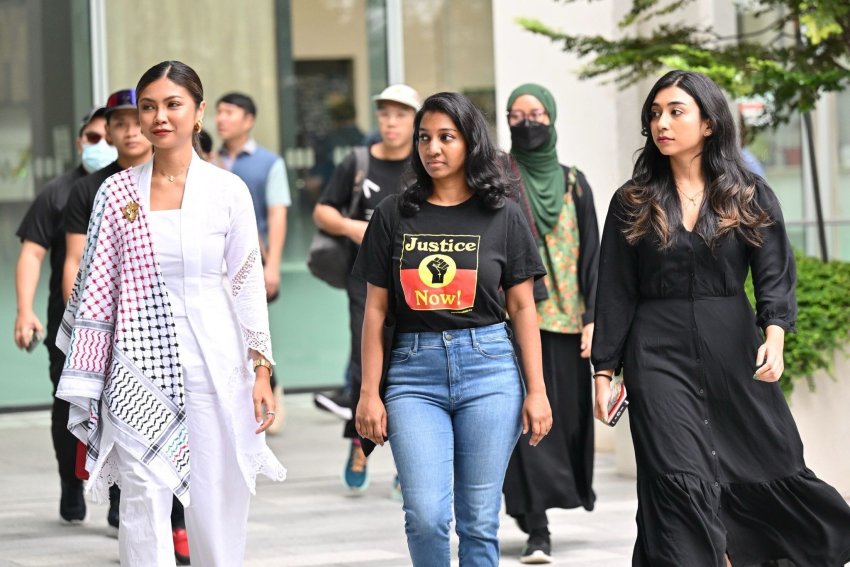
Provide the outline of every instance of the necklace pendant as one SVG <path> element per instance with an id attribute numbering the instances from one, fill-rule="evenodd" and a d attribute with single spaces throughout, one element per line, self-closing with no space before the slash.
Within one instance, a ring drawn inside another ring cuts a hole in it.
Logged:
<path id="1" fill-rule="evenodd" d="M 168 175 L 167 178 L 169 182 L 173 183 L 175 179 L 175 176 L 171 175 Z"/>

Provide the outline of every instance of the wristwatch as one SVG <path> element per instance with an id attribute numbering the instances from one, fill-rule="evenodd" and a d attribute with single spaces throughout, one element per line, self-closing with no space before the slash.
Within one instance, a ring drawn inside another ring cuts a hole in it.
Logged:
<path id="1" fill-rule="evenodd" d="M 267 359 L 263 358 L 253 359 L 253 369 L 256 373 L 256 369 L 260 366 L 266 367 L 269 371 L 270 377 L 273 373 L 273 367 L 271 363 Z"/>

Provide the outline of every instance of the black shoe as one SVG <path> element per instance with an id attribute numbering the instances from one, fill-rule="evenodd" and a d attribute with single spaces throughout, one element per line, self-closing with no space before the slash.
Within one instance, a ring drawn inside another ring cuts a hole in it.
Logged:
<path id="1" fill-rule="evenodd" d="M 552 562 L 550 536 L 548 529 L 545 528 L 541 529 L 533 529 L 524 548 L 519 561 L 524 564 L 548 564 Z"/>
<path id="2" fill-rule="evenodd" d="M 109 507 L 107 517 L 108 526 L 117 530 L 119 525 L 120 488 L 116 485 L 111 485 L 109 488 Z"/>
<path id="3" fill-rule="evenodd" d="M 314 395 L 314 403 L 317 408 L 332 413 L 343 420 L 348 421 L 352 419 L 352 411 L 350 407 L 350 398 L 347 392 L 343 388 L 338 390 L 319 392 Z"/>
<path id="4" fill-rule="evenodd" d="M 71 481 L 61 481 L 60 515 L 62 519 L 68 522 L 81 522 L 85 519 L 86 513 L 86 505 L 83 493 L 83 485 L 81 480 L 75 480 Z"/>

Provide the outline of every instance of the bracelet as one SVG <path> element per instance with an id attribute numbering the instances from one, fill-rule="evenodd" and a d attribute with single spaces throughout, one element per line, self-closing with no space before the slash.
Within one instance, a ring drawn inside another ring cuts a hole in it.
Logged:
<path id="1" fill-rule="evenodd" d="M 603 372 L 595 372 L 592 376 L 594 379 L 599 376 L 603 376 L 609 380 L 609 381 L 613 381 L 613 376 Z"/>
<path id="2" fill-rule="evenodd" d="M 271 363 L 267 359 L 263 358 L 253 359 L 253 369 L 256 373 L 257 368 L 261 366 L 266 367 L 269 371 L 269 376 L 271 377 L 273 373 L 273 367 Z"/>

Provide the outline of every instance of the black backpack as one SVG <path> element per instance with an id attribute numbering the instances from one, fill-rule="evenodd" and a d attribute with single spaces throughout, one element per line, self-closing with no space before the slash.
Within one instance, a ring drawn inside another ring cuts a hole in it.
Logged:
<path id="1" fill-rule="evenodd" d="M 347 282 L 352 269 L 356 254 L 356 249 L 353 243 L 347 237 L 331 235 L 317 228 L 310 245 L 307 258 L 307 265 L 312 275 L 336 288 L 346 288 Z M 347 209 L 341 212 L 344 217 L 350 218 L 358 209 L 362 198 L 363 184 L 368 174 L 369 154 L 369 147 L 355 147 L 353 151 L 356 167 L 351 199 Z"/>

